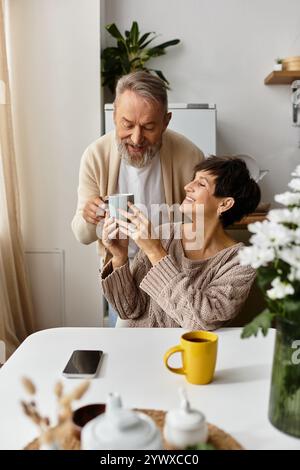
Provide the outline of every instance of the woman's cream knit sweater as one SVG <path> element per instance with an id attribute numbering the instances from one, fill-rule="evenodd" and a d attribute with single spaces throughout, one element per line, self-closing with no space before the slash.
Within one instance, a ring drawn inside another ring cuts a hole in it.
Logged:
<path id="1" fill-rule="evenodd" d="M 241 266 L 238 260 L 238 250 L 244 244 L 240 243 L 222 250 L 212 257 L 198 261 L 190 260 L 185 256 L 181 240 L 174 238 L 174 230 L 171 230 L 170 239 L 162 242 L 168 254 L 153 267 L 145 254 L 140 250 L 137 254 L 130 269 L 128 262 L 121 267 L 113 270 L 111 260 L 104 268 L 101 275 L 101 282 L 104 294 L 109 302 L 117 311 L 121 318 L 129 320 L 128 327 L 180 327 L 188 329 L 202 329 L 211 330 L 221 327 L 236 316 L 247 297 L 255 277 L 255 272 L 252 268 Z"/>

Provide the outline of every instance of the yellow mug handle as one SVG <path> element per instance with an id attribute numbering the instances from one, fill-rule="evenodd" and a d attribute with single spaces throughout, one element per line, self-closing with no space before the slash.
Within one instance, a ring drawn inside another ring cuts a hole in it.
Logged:
<path id="1" fill-rule="evenodd" d="M 183 348 L 180 346 L 178 345 L 171 348 L 165 353 L 164 358 L 164 362 L 167 368 L 172 372 L 179 374 L 185 374 L 185 372 L 183 368 L 174 368 L 170 366 L 169 367 L 168 361 L 169 357 L 173 354 L 177 352 L 183 352 Z"/>

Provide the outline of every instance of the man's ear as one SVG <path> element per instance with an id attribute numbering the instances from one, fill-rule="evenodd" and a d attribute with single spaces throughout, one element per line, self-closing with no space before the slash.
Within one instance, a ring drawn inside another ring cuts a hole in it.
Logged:
<path id="1" fill-rule="evenodd" d="M 165 117 L 165 129 L 167 128 L 172 117 L 172 113 L 170 112 L 168 112 Z"/>

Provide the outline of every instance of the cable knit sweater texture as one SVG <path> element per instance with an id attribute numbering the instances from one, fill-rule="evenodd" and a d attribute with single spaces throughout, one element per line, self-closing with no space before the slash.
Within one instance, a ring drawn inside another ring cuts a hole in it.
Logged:
<path id="1" fill-rule="evenodd" d="M 174 238 L 174 229 L 171 229 L 169 240 L 163 240 L 162 243 L 168 254 L 156 264 L 152 266 L 146 255 L 140 250 L 135 257 L 131 269 L 128 262 L 121 267 L 113 270 L 111 261 L 104 267 L 100 277 L 104 295 L 119 314 L 120 318 L 129 320 L 128 327 L 180 327 L 188 329 L 198 329 L 213 330 L 223 326 L 237 315 L 248 295 L 252 284 L 255 278 L 255 272 L 252 268 L 241 266 L 238 260 L 238 250 L 244 245 L 240 243 L 222 250 L 210 258 L 199 260 L 190 260 L 185 255 L 181 240 Z"/>

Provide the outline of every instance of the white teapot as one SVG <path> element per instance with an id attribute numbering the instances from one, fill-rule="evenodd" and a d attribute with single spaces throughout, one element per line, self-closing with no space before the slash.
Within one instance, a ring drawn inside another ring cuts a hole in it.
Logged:
<path id="1" fill-rule="evenodd" d="M 107 400 L 106 408 L 106 412 L 87 423 L 82 430 L 81 435 L 81 448 L 85 450 L 163 450 L 161 434 L 153 420 L 145 414 L 122 408 L 121 397 L 117 394 L 110 393 Z"/>
<path id="2" fill-rule="evenodd" d="M 167 442 L 178 449 L 185 449 L 189 446 L 193 446 L 207 441 L 208 435 L 208 429 L 204 414 L 198 410 L 192 409 L 188 400 L 184 389 L 180 388 L 179 390 L 181 397 L 181 404 L 180 408 L 169 411 L 166 415 L 164 429 L 164 436 Z"/>

